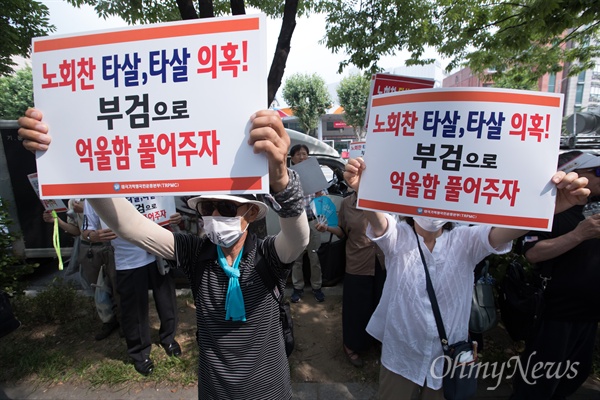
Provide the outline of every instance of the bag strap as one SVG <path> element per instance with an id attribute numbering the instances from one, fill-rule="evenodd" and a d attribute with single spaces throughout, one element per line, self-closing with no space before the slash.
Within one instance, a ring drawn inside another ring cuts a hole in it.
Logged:
<path id="1" fill-rule="evenodd" d="M 260 250 L 260 242 L 256 250 L 255 268 L 261 279 L 263 283 L 274 299 L 279 305 L 280 308 L 283 307 L 283 301 L 284 297 L 282 293 L 272 275 L 267 268 L 266 262 L 263 257 Z"/>
<path id="2" fill-rule="evenodd" d="M 443 322 L 441 314 L 432 283 L 428 269 L 422 249 L 420 243 L 419 238 L 413 225 L 413 232 L 414 232 L 425 273 L 426 279 L 426 286 L 428 294 L 431 304 L 436 322 L 438 333 L 440 337 L 442 347 L 445 351 L 448 350 L 448 342 L 446 332 L 444 328 Z"/>

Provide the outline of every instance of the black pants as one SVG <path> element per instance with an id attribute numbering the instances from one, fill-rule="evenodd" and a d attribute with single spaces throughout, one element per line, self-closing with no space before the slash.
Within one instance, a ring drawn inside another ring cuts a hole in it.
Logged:
<path id="1" fill-rule="evenodd" d="M 152 288 L 153 296 L 160 321 L 159 338 L 161 344 L 169 344 L 173 342 L 178 321 L 175 284 L 170 274 L 162 275 L 158 272 L 156 261 L 142 267 L 129 270 L 117 271 L 117 286 L 120 300 L 121 322 L 127 345 L 128 354 L 135 361 L 142 361 L 149 358 L 152 344 L 151 339 L 149 321 L 149 303 L 148 290 Z"/>
<path id="2" fill-rule="evenodd" d="M 512 400 L 553 400 L 564 399 L 576 392 L 579 387 L 585 382 L 591 370 L 594 345 L 598 322 L 575 322 L 542 320 L 539 331 L 534 338 L 527 343 L 525 351 L 521 356 L 521 364 L 524 370 L 529 365 L 527 372 L 527 382 L 517 369 L 514 376 Z M 539 365 L 544 362 L 544 367 L 535 372 L 531 372 L 535 365 Z"/>
<path id="3" fill-rule="evenodd" d="M 376 260 L 375 276 L 345 274 L 344 278 L 342 318 L 343 334 L 343 342 L 350 349 L 354 351 L 366 351 L 374 340 L 365 330 L 369 320 L 380 300 L 386 275 L 385 271 L 381 266 L 378 260 Z"/>

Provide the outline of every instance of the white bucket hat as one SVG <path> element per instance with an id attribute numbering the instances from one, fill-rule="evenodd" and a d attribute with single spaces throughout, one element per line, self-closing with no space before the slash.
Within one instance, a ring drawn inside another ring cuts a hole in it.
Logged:
<path id="1" fill-rule="evenodd" d="M 592 168 L 600 166 L 600 157 L 593 154 L 581 152 L 578 156 L 576 151 L 573 152 L 565 153 L 564 157 L 568 158 L 571 156 L 575 155 L 575 157 L 570 159 L 563 164 L 559 166 L 559 170 L 567 173 L 575 170 Z"/>
<path id="2" fill-rule="evenodd" d="M 196 206 L 200 201 L 211 200 L 222 200 L 235 202 L 241 204 L 251 204 L 257 206 L 259 211 L 257 215 L 256 220 L 260 220 L 266 216 L 268 209 L 267 205 L 260 201 L 258 201 L 254 195 L 202 195 L 188 199 L 187 203 L 189 208 L 196 211 Z"/>

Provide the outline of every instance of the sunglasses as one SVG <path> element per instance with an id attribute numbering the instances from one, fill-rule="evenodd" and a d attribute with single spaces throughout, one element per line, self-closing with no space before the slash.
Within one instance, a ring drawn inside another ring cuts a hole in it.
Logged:
<path id="1" fill-rule="evenodd" d="M 581 172 L 586 172 L 595 173 L 593 174 L 597 177 L 600 177 L 600 167 L 594 167 L 596 168 L 592 168 L 581 170 Z"/>
<path id="2" fill-rule="evenodd" d="M 225 201 L 201 201 L 197 203 L 196 208 L 198 212 L 201 216 L 211 216 L 216 209 L 221 216 L 228 217 L 233 217 L 237 215 L 237 211 L 239 207 L 243 206 L 245 204 L 236 204 L 230 201 Z"/>

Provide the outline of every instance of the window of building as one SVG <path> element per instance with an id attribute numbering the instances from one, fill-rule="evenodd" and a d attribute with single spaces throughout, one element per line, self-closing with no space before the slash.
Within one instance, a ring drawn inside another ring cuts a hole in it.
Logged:
<path id="1" fill-rule="evenodd" d="M 577 107 L 581 107 L 583 98 L 583 94 L 585 81 L 585 71 L 582 71 L 579 75 L 577 80 L 577 84 L 575 100 L 575 106 Z"/>
<path id="2" fill-rule="evenodd" d="M 548 84 L 548 92 L 554 93 L 556 90 L 556 75 L 557 74 L 553 73 L 549 75 Z"/>

